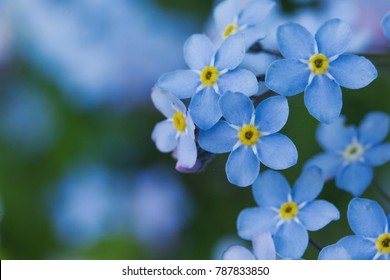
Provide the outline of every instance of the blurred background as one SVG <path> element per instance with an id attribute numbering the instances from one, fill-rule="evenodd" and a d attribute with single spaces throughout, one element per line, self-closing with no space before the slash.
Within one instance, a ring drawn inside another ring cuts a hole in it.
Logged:
<path id="1" fill-rule="evenodd" d="M 236 232 L 236 218 L 242 209 L 255 206 L 250 188 L 238 188 L 228 183 L 224 170 L 227 155 L 218 156 L 199 174 L 180 174 L 175 169 L 175 160 L 168 154 L 162 154 L 155 148 L 150 136 L 154 125 L 165 118 L 152 106 L 149 93 L 160 75 L 166 72 L 185 67 L 182 52 L 183 43 L 192 33 L 213 32 L 212 7 L 219 1 L 195 0 L 43 0 L 39 1 L 17 0 L 1 0 L 0 5 L 0 259 L 202 259 L 219 258 L 228 245 L 234 243 L 250 244 L 238 239 Z M 352 91 L 344 89 L 344 113 L 350 123 L 358 124 L 367 112 L 375 110 L 390 113 L 390 44 L 384 37 L 379 21 L 390 8 L 388 0 L 336 0 L 312 1 L 280 1 L 267 20 L 270 35 L 261 43 L 269 49 L 276 48 L 274 31 L 279 23 L 296 20 L 313 32 L 327 19 L 339 16 L 350 23 L 354 37 L 350 49 L 370 58 L 379 70 L 379 78 L 366 89 Z M 316 122 L 307 112 L 300 95 L 289 99 L 291 118 L 282 132 L 293 140 L 299 150 L 299 161 L 297 165 L 283 172 L 292 184 L 296 180 L 305 161 L 321 151 L 315 139 Z M 346 221 L 346 207 L 352 197 L 328 182 L 320 197 L 331 201 L 341 210 L 341 220 L 311 235 L 320 245 L 328 245 L 351 232 Z M 375 175 L 382 188 L 390 195 L 390 163 L 375 170 Z M 390 204 L 385 195 L 372 186 L 362 196 L 378 200 L 389 213 Z M 318 252 L 309 245 L 305 258 L 316 258 Z"/>

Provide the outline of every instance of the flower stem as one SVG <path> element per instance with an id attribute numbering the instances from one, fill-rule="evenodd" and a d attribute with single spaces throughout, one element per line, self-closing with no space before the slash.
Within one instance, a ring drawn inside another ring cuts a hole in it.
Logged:
<path id="1" fill-rule="evenodd" d="M 324 248 L 321 246 L 315 241 L 311 238 L 309 238 L 309 243 L 315 248 L 319 251 L 320 251 Z"/>

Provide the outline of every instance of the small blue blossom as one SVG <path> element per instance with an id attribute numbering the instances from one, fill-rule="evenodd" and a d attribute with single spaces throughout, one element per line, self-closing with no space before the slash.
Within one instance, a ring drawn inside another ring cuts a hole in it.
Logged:
<path id="1" fill-rule="evenodd" d="M 384 33 L 387 39 L 388 38 L 390 41 L 390 12 L 388 12 L 384 17 L 381 23 L 382 27 L 383 27 Z"/>
<path id="2" fill-rule="evenodd" d="M 367 199 L 357 198 L 353 198 L 348 207 L 348 213 L 347 213 L 349 224 L 355 235 L 344 237 L 335 244 L 345 249 L 351 258 L 351 259 L 380 260 L 390 260 L 390 235 L 389 231 L 390 215 L 386 216 L 386 215 L 382 207 L 375 201 Z"/>
<path id="3" fill-rule="evenodd" d="M 355 196 L 359 196 L 364 192 L 371 182 L 373 178 L 373 172 L 372 167 L 383 165 L 390 160 L 390 142 L 382 143 L 388 133 L 390 125 L 390 119 L 389 115 L 379 112 L 370 112 L 363 120 L 358 128 L 351 126 L 345 126 L 345 118 L 341 117 L 330 125 L 320 124 L 317 131 L 317 141 L 321 145 L 325 152 L 315 156 L 307 162 L 306 166 L 317 166 L 321 168 L 326 179 L 336 178 L 336 184 L 339 188 L 349 192 Z"/>
<path id="4" fill-rule="evenodd" d="M 164 92 L 157 88 L 152 90 L 152 100 L 155 106 L 168 119 L 157 123 L 152 133 L 152 138 L 160 152 L 170 152 L 174 150 L 179 164 L 185 168 L 191 168 L 195 165 L 197 157 L 197 150 L 195 142 L 195 134 L 194 136 L 195 126 L 190 115 L 187 111 L 185 105 L 177 98 L 167 92 Z"/>
<path id="5" fill-rule="evenodd" d="M 332 221 L 339 219 L 339 212 L 333 204 L 323 200 L 315 200 L 321 191 L 323 187 L 324 180 L 320 169 L 315 167 L 304 170 L 291 191 L 289 184 L 283 175 L 273 170 L 268 170 L 260 174 L 253 186 L 253 193 L 255 200 L 260 207 L 244 209 L 239 215 L 237 222 L 238 234 L 245 239 L 251 240 L 259 233 L 265 231 L 271 231 L 274 237 L 276 252 L 280 257 L 297 259 L 301 257 L 304 253 L 308 245 L 308 231 L 316 231 L 322 228 Z"/>
<path id="6" fill-rule="evenodd" d="M 336 244 L 331 245 L 326 247 L 322 249 L 318 257 L 319 260 L 350 260 L 352 259 L 350 255 L 344 247 L 336 243 Z"/>
<path id="7" fill-rule="evenodd" d="M 266 33 L 266 29 L 262 23 L 272 9 L 275 5 L 275 2 L 271 0 L 257 0 L 245 1 L 245 3 L 240 0 L 228 0 L 220 3 L 214 10 L 214 20 L 216 24 L 218 35 L 222 41 L 230 36 L 237 33 L 242 33 L 244 36 L 247 49 L 255 42 L 265 37 Z"/>
<path id="8" fill-rule="evenodd" d="M 281 96 L 272 97 L 267 99 L 257 106 L 256 111 L 251 100 L 242 93 L 235 93 L 229 92 L 222 96 L 219 102 L 220 107 L 225 120 L 220 121 L 208 131 L 201 130 L 198 139 L 199 145 L 205 150 L 216 154 L 231 152 L 226 164 L 226 172 L 229 182 L 241 187 L 251 185 L 259 174 L 260 166 L 260 161 L 265 165 L 274 169 L 285 169 L 296 164 L 298 155 L 296 148 L 292 141 L 284 135 L 277 133 L 285 124 L 287 120 L 289 112 L 288 105 L 286 98 Z"/>
<path id="9" fill-rule="evenodd" d="M 280 26 L 277 32 L 277 39 L 280 51 L 285 58 L 274 62 L 270 66 L 266 74 L 266 84 L 268 88 L 284 96 L 292 96 L 304 91 L 304 102 L 310 114 L 321 122 L 329 124 L 339 116 L 342 108 L 342 92 L 340 86 L 352 89 L 358 89 L 367 86 L 377 77 L 377 71 L 372 63 L 364 57 L 347 54 L 343 54 L 347 48 L 351 39 L 351 31 L 349 25 L 337 18 L 326 22 L 321 26 L 314 37 L 309 31 L 299 24 L 291 23 Z"/>
<path id="10" fill-rule="evenodd" d="M 245 247 L 240 245 L 234 245 L 230 247 L 224 252 L 223 257 L 224 260 L 272 260 L 276 260 L 276 255 L 274 242 L 272 236 L 270 232 L 263 232 L 258 234 L 254 237 L 252 241 L 253 247 L 253 253 Z"/>
<path id="11" fill-rule="evenodd" d="M 191 70 L 179 70 L 162 75 L 158 81 L 158 87 L 167 90 L 180 99 L 192 98 L 189 106 L 189 110 L 192 118 L 197 126 L 204 130 L 208 129 L 218 122 L 222 114 L 217 102 L 221 96 L 228 91 L 241 92 L 248 96 L 256 94 L 258 90 L 258 83 L 254 74 L 248 70 L 244 69 L 238 68 L 244 57 L 245 53 L 245 42 L 242 34 L 236 34 L 226 39 L 217 51 L 208 37 L 200 34 L 195 34 L 188 39 L 184 46 L 184 59 Z"/>

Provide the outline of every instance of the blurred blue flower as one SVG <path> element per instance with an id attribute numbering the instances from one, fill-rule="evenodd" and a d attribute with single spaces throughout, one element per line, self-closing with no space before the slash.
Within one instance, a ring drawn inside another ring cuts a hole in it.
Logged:
<path id="1" fill-rule="evenodd" d="M 345 249 L 352 259 L 381 260 L 390 260 L 390 235 L 389 231 L 390 213 L 387 217 L 382 207 L 375 201 L 367 199 L 355 198 L 349 203 L 347 216 L 350 226 L 355 235 L 342 238 L 337 244 Z"/>
<path id="2" fill-rule="evenodd" d="M 390 126 L 390 116 L 384 113 L 378 112 L 371 112 L 365 116 L 358 128 L 345 125 L 345 118 L 341 117 L 330 125 L 320 124 L 317 131 L 317 140 L 325 152 L 315 156 L 306 163 L 305 167 L 316 166 L 321 168 L 326 179 L 336 178 L 336 184 L 339 188 L 349 192 L 355 196 L 359 196 L 364 192 L 371 182 L 373 178 L 373 172 L 372 167 L 383 165 L 390 160 L 390 142 L 382 143 L 388 134 Z"/>
<path id="3" fill-rule="evenodd" d="M 307 230 L 316 231 L 322 228 L 332 221 L 339 219 L 339 212 L 333 204 L 323 200 L 315 200 L 323 188 L 324 181 L 320 169 L 316 167 L 305 169 L 296 182 L 292 190 L 284 176 L 277 172 L 272 170 L 268 170 L 260 174 L 253 186 L 253 194 L 256 201 L 260 207 L 244 209 L 239 215 L 237 222 L 238 234 L 245 239 L 251 240 L 259 233 L 265 231 L 271 231 L 274 237 L 276 252 L 280 257 L 298 259 L 304 254 L 308 244 L 308 235 Z"/>
<path id="4" fill-rule="evenodd" d="M 261 260 L 275 260 L 276 258 L 275 246 L 274 241 L 270 232 L 263 232 L 256 235 L 252 240 L 253 248 L 253 253 L 245 247 L 240 245 L 234 245 L 230 247 L 224 252 L 223 257 L 224 260 L 256 260 L 254 259 Z"/>
<path id="5" fill-rule="evenodd" d="M 242 246 L 246 245 L 246 241 L 234 235 L 229 235 L 223 237 L 217 241 L 216 245 L 214 245 L 211 256 L 211 259 L 215 260 L 219 260 L 223 259 L 223 255 L 227 248 L 228 248 L 234 245 L 242 245 Z"/>
<path id="6" fill-rule="evenodd" d="M 152 133 L 152 138 L 160 152 L 170 152 L 176 149 L 176 156 L 178 160 L 178 164 L 183 167 L 190 169 L 195 165 L 197 158 L 197 147 L 196 149 L 194 130 L 195 132 L 195 126 L 184 104 L 174 96 L 157 88 L 154 88 L 151 95 L 154 105 L 167 119 L 167 120 L 159 122 L 155 127 Z"/>
<path id="7" fill-rule="evenodd" d="M 170 92 L 181 99 L 192 98 L 189 107 L 190 113 L 195 124 L 202 129 L 208 129 L 219 121 L 222 115 L 218 103 L 219 98 L 228 91 L 238 91 L 250 96 L 257 93 L 258 87 L 257 79 L 253 73 L 245 69 L 237 68 L 244 58 L 245 52 L 245 45 L 242 33 L 230 36 L 225 40 L 217 51 L 209 38 L 204 35 L 196 34 L 190 37 L 186 42 L 184 46 L 184 59 L 191 70 L 179 70 L 162 75 L 157 82 L 159 87 Z"/>
<path id="8" fill-rule="evenodd" d="M 199 145 L 205 150 L 214 153 L 224 153 L 231 152 L 226 165 L 226 172 L 229 182 L 241 187 L 251 185 L 259 174 L 260 166 L 260 161 L 265 165 L 274 169 L 285 169 L 296 164 L 298 155 L 296 148 L 292 141 L 287 137 L 281 134 L 277 133 L 285 124 L 287 120 L 289 112 L 287 100 L 283 96 L 272 97 L 267 99 L 257 106 L 256 111 L 250 98 L 241 93 L 235 93 L 229 92 L 221 97 L 219 104 L 223 115 L 226 120 L 220 121 L 208 131 L 201 130 L 198 139 Z"/>
<path id="9" fill-rule="evenodd" d="M 305 104 L 310 114 L 321 122 L 332 123 L 340 114 L 342 106 L 341 86 L 353 89 L 358 89 L 367 86 L 377 77 L 377 72 L 373 64 L 363 57 L 343 54 L 348 46 L 351 36 L 351 30 L 346 23 L 338 19 L 334 19 L 326 22 L 321 26 L 314 37 L 301 25 L 291 23 L 280 26 L 277 32 L 278 43 L 281 53 L 286 59 L 277 60 L 271 64 L 266 74 L 265 84 L 268 88 L 284 96 L 292 96 L 304 91 L 304 98 Z"/>
<path id="10" fill-rule="evenodd" d="M 338 244 L 332 244 L 334 245 L 327 246 L 322 249 L 318 257 L 319 260 L 350 260 L 352 259 L 350 255 L 344 247 Z"/>
<path id="11" fill-rule="evenodd" d="M 384 31 L 385 36 L 390 40 L 390 12 L 388 12 L 383 19 L 381 23 L 382 26 Z"/>

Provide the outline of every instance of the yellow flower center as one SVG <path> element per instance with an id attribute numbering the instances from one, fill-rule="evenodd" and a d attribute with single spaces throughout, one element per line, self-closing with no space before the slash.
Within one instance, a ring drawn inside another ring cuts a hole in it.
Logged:
<path id="1" fill-rule="evenodd" d="M 377 239 L 376 244 L 378 251 L 382 253 L 390 253 L 390 235 L 388 232 L 387 234 L 383 234 Z"/>
<path id="2" fill-rule="evenodd" d="M 318 74 L 323 74 L 326 72 L 327 72 L 329 64 L 328 59 L 325 55 L 321 54 L 316 54 L 312 56 L 309 61 L 310 67 L 313 73 Z"/>
<path id="3" fill-rule="evenodd" d="M 204 86 L 211 86 L 215 84 L 219 75 L 219 72 L 215 67 L 211 66 L 205 66 L 200 75 L 200 80 Z"/>
<path id="4" fill-rule="evenodd" d="M 249 125 L 242 127 L 239 132 L 239 139 L 244 145 L 251 146 L 255 144 L 258 140 L 259 137 L 261 136 L 259 130 L 253 125 Z"/>
<path id="5" fill-rule="evenodd" d="M 186 121 L 184 115 L 180 112 L 176 112 L 173 117 L 173 124 L 176 129 L 181 132 L 183 132 L 186 128 Z"/>
<path id="6" fill-rule="evenodd" d="M 238 30 L 238 26 L 235 24 L 229 24 L 225 29 L 223 33 L 223 38 L 225 39 L 231 35 L 235 34 Z"/>
<path id="7" fill-rule="evenodd" d="M 290 219 L 295 218 L 298 212 L 298 205 L 294 202 L 287 202 L 282 205 L 279 211 L 280 214 L 282 218 L 286 220 Z"/>

